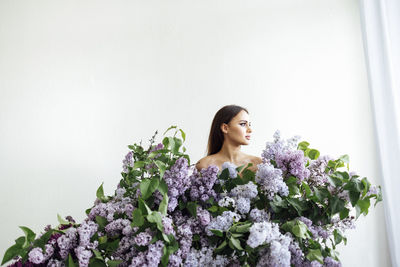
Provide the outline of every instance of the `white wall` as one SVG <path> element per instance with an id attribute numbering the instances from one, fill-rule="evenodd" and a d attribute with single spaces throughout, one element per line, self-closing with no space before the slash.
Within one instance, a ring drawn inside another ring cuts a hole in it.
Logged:
<path id="1" fill-rule="evenodd" d="M 84 210 L 93 204 L 96 188 L 104 181 L 105 192 L 111 195 L 120 178 L 121 162 L 127 150 L 127 145 L 142 140 L 146 143 L 156 129 L 162 132 L 170 125 L 177 124 L 186 131 L 188 150 L 193 162 L 204 156 L 209 129 L 213 115 L 223 105 L 234 103 L 248 108 L 253 122 L 253 143 L 242 150 L 258 156 L 277 128 L 285 137 L 300 135 L 323 154 L 338 156 L 346 153 L 350 155 L 352 169 L 376 183 L 380 182 L 359 19 L 359 8 L 357 0 L 338 0 L 332 1 L 310 0 L 260 1 L 218 0 L 189 1 L 185 0 L 107 1 L 27 1 L 0 0 L 0 205 L 1 223 L 0 258 L 22 232 L 17 226 L 24 225 L 39 233 L 47 224 L 57 225 L 56 214 L 71 215 L 80 222 L 84 217 Z M 382 203 L 367 216 L 360 218 L 357 229 L 348 233 L 348 246 L 340 248 L 344 266 L 390 266 Z"/>

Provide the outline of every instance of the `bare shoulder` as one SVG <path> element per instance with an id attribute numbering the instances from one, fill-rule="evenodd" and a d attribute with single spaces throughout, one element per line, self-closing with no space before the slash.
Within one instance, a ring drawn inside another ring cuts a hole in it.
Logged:
<path id="1" fill-rule="evenodd" d="M 196 167 L 198 171 L 199 171 L 204 168 L 206 168 L 210 165 L 214 163 L 214 159 L 211 154 L 210 156 L 207 156 L 201 159 L 196 163 Z"/>
<path id="2" fill-rule="evenodd" d="M 248 161 L 252 163 L 254 165 L 249 168 L 249 169 L 255 172 L 258 170 L 258 166 L 256 166 L 262 163 L 263 163 L 262 159 L 261 157 L 249 155 Z"/>
<path id="3" fill-rule="evenodd" d="M 263 161 L 261 157 L 255 156 L 250 156 L 252 157 L 251 160 L 253 163 L 253 164 L 257 165 L 263 163 Z"/>

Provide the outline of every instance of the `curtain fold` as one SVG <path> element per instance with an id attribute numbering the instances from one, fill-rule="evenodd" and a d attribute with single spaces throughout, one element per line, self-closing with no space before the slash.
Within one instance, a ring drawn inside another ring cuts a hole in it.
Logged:
<path id="1" fill-rule="evenodd" d="M 400 262 L 400 145 L 400 1 L 396 0 L 359 0 L 360 6 L 360 13 L 362 33 L 368 76 L 370 94 L 374 120 L 376 141 L 378 146 L 383 192 L 383 200 L 391 260 L 393 266 L 399 266 Z"/>

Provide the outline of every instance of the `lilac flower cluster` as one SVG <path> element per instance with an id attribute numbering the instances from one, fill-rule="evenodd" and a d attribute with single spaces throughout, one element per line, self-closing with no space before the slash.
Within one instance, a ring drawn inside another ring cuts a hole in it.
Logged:
<path id="1" fill-rule="evenodd" d="M 291 258 L 291 254 L 289 250 L 289 246 L 292 240 L 290 234 L 283 235 L 279 233 L 279 226 L 278 228 L 278 232 L 275 232 L 275 235 L 271 236 L 269 242 L 266 242 L 270 244 L 269 248 L 263 249 L 260 252 L 260 257 L 257 266 L 280 267 L 285 267 L 290 266 Z"/>
<path id="2" fill-rule="evenodd" d="M 204 168 L 199 172 L 195 169 L 192 176 L 192 182 L 190 188 L 190 197 L 192 201 L 199 201 L 205 202 L 211 197 L 218 201 L 216 192 L 212 189 L 217 179 L 218 171 L 218 167 L 214 165 L 210 165 L 205 170 Z"/>
<path id="3" fill-rule="evenodd" d="M 46 244 L 45 247 L 45 252 L 43 255 L 43 250 L 40 248 L 34 248 L 29 252 L 28 256 L 31 263 L 38 264 L 44 263 L 46 261 L 54 254 L 54 249 L 52 245 Z"/>
<path id="4" fill-rule="evenodd" d="M 257 223 L 257 222 L 253 224 L 250 228 L 250 234 L 248 238 L 247 243 L 250 247 L 254 248 L 259 246 L 265 243 L 270 243 L 272 240 L 279 239 L 281 235 L 278 224 L 269 222 L 270 221 L 264 221 Z"/>
<path id="5" fill-rule="evenodd" d="M 149 228 L 148 228 L 143 232 L 141 232 L 134 237 L 134 242 L 139 246 L 145 246 L 149 245 L 153 237 L 153 233 L 151 232 Z"/>
<path id="6" fill-rule="evenodd" d="M 333 233 L 325 229 L 321 226 L 317 225 L 313 225 L 313 222 L 309 219 L 305 217 L 301 216 L 303 217 L 298 217 L 297 219 L 305 224 L 312 234 L 312 238 L 314 239 L 321 238 L 325 240 Z"/>
<path id="7" fill-rule="evenodd" d="M 127 197 L 125 198 L 120 199 L 122 200 L 116 199 L 114 199 L 106 203 L 104 203 L 98 200 L 96 200 L 95 205 L 91 210 L 89 214 L 88 213 L 88 218 L 93 221 L 95 220 L 96 216 L 99 216 L 104 217 L 110 222 L 114 220 L 114 215 L 117 214 L 124 214 L 129 217 L 127 218 L 132 218 L 132 213 L 134 209 L 134 207 L 132 204 L 132 199 L 131 199 Z"/>
<path id="8" fill-rule="evenodd" d="M 297 150 L 293 151 L 288 151 L 285 153 L 281 153 L 277 154 L 275 160 L 277 165 L 283 172 L 286 177 L 293 175 L 299 179 L 298 182 L 299 183 L 310 175 L 310 171 L 305 167 L 307 160 L 304 156 L 304 152 L 300 150 Z"/>
<path id="9" fill-rule="evenodd" d="M 233 222 L 236 222 L 240 220 L 240 215 L 234 212 L 230 211 L 224 211 L 221 215 L 216 217 L 212 218 L 211 222 L 207 225 L 206 229 L 206 233 L 209 237 L 210 236 L 214 234 L 209 230 L 215 230 L 226 231 L 232 226 Z"/>
<path id="10" fill-rule="evenodd" d="M 317 159 L 315 160 L 311 160 L 309 166 L 306 168 L 309 170 L 310 174 L 307 180 L 310 186 L 323 186 L 328 183 L 328 177 L 331 172 L 331 170 L 329 173 L 325 173 L 325 171 L 329 161 L 333 159 L 329 156 L 325 155 L 326 156 L 321 156 Z"/>
<path id="11" fill-rule="evenodd" d="M 229 171 L 229 177 L 232 178 L 237 178 L 238 173 L 236 169 L 237 167 L 236 165 L 230 162 L 224 162 L 222 165 L 222 170 L 226 169 L 226 167 Z"/>
<path id="12" fill-rule="evenodd" d="M 191 177 L 187 174 L 189 173 L 188 162 L 186 158 L 182 157 L 177 159 L 175 163 L 170 170 L 166 170 L 163 177 L 168 187 L 168 198 L 169 196 L 168 211 L 170 212 L 174 211 L 178 204 L 178 198 L 185 193 L 185 191 L 190 187 Z"/>
<path id="13" fill-rule="evenodd" d="M 144 252 L 140 252 L 137 256 L 132 258 L 131 265 L 129 266 L 143 266 L 154 267 L 159 265 L 163 252 L 164 244 L 162 241 L 158 241 L 148 246 L 148 250 Z"/>
<path id="14" fill-rule="evenodd" d="M 204 247 L 199 250 L 192 248 L 186 259 L 186 260 L 183 266 L 186 267 L 201 267 L 205 266 L 210 267 L 214 267 L 227 266 L 231 262 L 230 261 L 227 257 L 222 255 L 216 255 L 215 259 L 213 256 L 213 251 L 216 247 Z"/>
<path id="15" fill-rule="evenodd" d="M 123 161 L 123 171 L 121 172 L 125 173 L 129 173 L 129 167 L 133 167 L 134 166 L 133 157 L 133 152 L 131 151 L 129 151 L 125 157 L 125 159 Z"/>
<path id="16" fill-rule="evenodd" d="M 274 166 L 268 163 L 258 165 L 258 170 L 257 170 L 255 179 L 259 186 L 262 192 L 266 195 L 268 199 L 272 200 L 275 194 L 279 193 L 282 196 L 286 196 L 289 194 L 289 190 L 285 182 L 283 181 L 282 172 L 280 169 L 274 168 Z"/>
<path id="17" fill-rule="evenodd" d="M 269 221 L 270 217 L 270 214 L 264 210 L 260 210 L 256 208 L 253 208 L 250 212 L 249 216 L 250 218 L 253 222 L 257 222 L 259 223 L 263 221 Z"/>

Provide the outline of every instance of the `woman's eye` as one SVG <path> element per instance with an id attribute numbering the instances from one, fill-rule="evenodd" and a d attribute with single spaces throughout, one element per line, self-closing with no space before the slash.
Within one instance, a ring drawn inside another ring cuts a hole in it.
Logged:
<path id="1" fill-rule="evenodd" d="M 245 126 L 247 124 L 245 123 L 240 123 L 240 125 Z"/>

